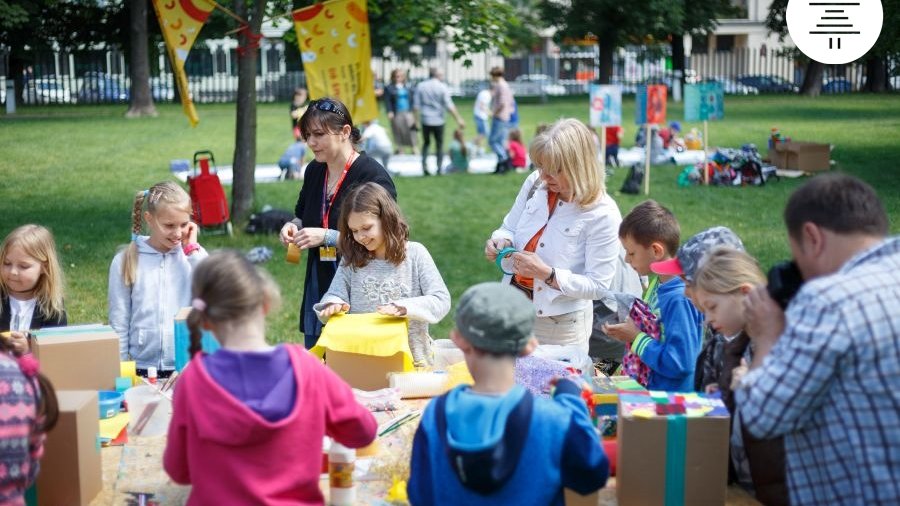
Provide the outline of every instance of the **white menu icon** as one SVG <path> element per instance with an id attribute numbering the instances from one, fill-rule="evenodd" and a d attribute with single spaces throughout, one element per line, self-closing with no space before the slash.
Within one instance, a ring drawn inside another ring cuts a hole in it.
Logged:
<path id="1" fill-rule="evenodd" d="M 883 23 L 883 12 L 880 0 L 789 0 L 786 15 L 789 33 L 799 49 L 811 59 L 827 64 L 844 64 L 858 59 L 867 53 L 878 39 Z"/>

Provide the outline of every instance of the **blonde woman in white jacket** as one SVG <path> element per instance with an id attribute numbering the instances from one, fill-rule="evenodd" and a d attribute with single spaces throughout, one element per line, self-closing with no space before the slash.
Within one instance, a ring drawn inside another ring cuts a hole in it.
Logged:
<path id="1" fill-rule="evenodd" d="M 534 139 L 529 148 L 529 154 L 537 169 L 524 183 L 511 209 L 486 243 L 484 256 L 492 262 L 500 255 L 506 268 L 505 281 L 520 289 L 533 300 L 537 319 L 534 328 L 535 336 L 541 344 L 573 346 L 587 354 L 592 325 L 592 300 L 600 298 L 607 292 L 614 277 L 619 250 L 618 228 L 621 221 L 621 214 L 615 201 L 606 193 L 603 172 L 600 168 L 597 149 L 590 131 L 582 122 L 574 119 L 561 119 Z"/>
<path id="2" fill-rule="evenodd" d="M 179 309 L 190 305 L 192 273 L 197 264 L 209 255 L 197 242 L 197 225 L 191 221 L 191 201 L 184 189 L 172 182 L 163 182 L 135 195 L 132 217 L 132 242 L 115 256 L 110 267 L 108 291 L 110 325 L 120 337 L 120 360 L 136 360 L 139 375 L 146 376 L 148 367 L 155 367 L 160 377 L 167 377 L 174 369 L 174 318 Z M 146 222 L 150 231 L 150 236 L 141 236 L 142 220 Z"/>

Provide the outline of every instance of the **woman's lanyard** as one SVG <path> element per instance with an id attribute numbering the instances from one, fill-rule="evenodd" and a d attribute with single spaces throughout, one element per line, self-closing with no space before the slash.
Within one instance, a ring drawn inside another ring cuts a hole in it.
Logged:
<path id="1" fill-rule="evenodd" d="M 321 216 L 322 218 L 322 228 L 329 229 L 329 218 L 331 210 L 341 187 L 352 164 L 354 162 L 358 155 L 354 150 L 349 157 L 346 163 L 342 173 L 336 184 L 330 201 L 327 196 L 328 186 L 328 178 L 329 174 L 327 168 L 326 169 L 323 187 L 322 206 Z"/>

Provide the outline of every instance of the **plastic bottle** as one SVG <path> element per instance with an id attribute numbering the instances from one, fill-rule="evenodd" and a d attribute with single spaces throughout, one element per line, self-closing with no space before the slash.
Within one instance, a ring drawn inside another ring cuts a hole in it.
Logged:
<path id="1" fill-rule="evenodd" d="M 153 366 L 149 366 L 147 370 L 148 380 L 150 384 L 157 384 L 158 374 L 157 368 Z"/>
<path id="2" fill-rule="evenodd" d="M 346 447 L 333 440 L 331 446 L 329 453 L 329 480 L 330 486 L 329 497 L 331 506 L 350 506 L 356 503 L 356 486 L 353 479 L 353 473 L 355 465 L 356 455 L 356 451 Z"/>

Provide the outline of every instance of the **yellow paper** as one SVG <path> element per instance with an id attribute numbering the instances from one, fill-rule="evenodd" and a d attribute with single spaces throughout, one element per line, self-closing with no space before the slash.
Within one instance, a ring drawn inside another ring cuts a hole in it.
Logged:
<path id="1" fill-rule="evenodd" d="M 408 340 L 408 320 L 404 317 L 394 317 L 371 313 L 362 313 L 358 314 L 339 314 L 332 316 L 324 327 L 315 347 L 310 351 L 321 358 L 327 349 L 347 353 L 384 357 L 392 356 L 399 352 L 403 354 L 404 371 L 414 371 L 412 356 Z"/>
<path id="2" fill-rule="evenodd" d="M 206 0 L 153 0 L 152 2 L 163 34 L 176 82 L 179 90 L 184 112 L 187 116 L 192 127 L 198 125 L 199 119 L 192 101 L 184 68 L 190 50 L 195 40 L 210 14 L 216 5 L 214 1 Z"/>
<path id="3" fill-rule="evenodd" d="M 332 0 L 294 11 L 293 16 L 298 43 L 305 72 L 310 98 L 315 99 L 326 97 L 337 98 L 346 105 L 355 123 L 361 123 L 377 118 L 378 112 L 374 90 L 374 77 L 370 66 L 371 58 L 371 43 L 366 0 Z"/>
<path id="4" fill-rule="evenodd" d="M 130 419 L 128 412 L 121 412 L 113 417 L 105 419 L 99 421 L 100 430 L 99 434 L 101 438 L 114 439 L 120 434 L 122 430 L 128 423 Z"/>
<path id="5" fill-rule="evenodd" d="M 446 370 L 449 376 L 447 384 L 448 390 L 453 388 L 461 384 L 474 384 L 474 380 L 469 371 L 466 362 L 462 361 L 447 367 Z"/>

